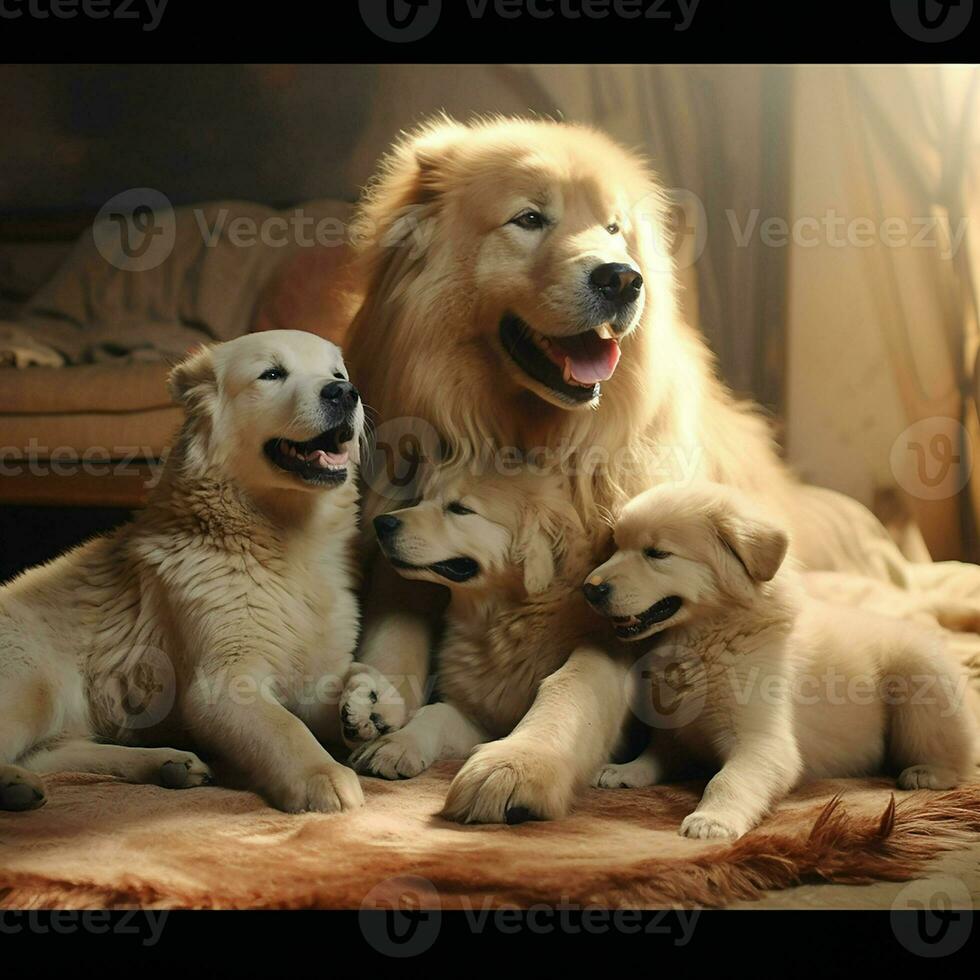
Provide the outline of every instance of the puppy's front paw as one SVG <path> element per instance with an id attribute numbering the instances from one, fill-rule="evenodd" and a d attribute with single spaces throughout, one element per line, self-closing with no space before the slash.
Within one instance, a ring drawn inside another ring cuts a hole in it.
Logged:
<path id="1" fill-rule="evenodd" d="M 698 839 L 723 839 L 734 840 L 742 836 L 748 828 L 742 826 L 741 822 L 735 818 L 696 811 L 684 819 L 679 830 L 681 836 Z"/>
<path id="2" fill-rule="evenodd" d="M 897 784 L 902 789 L 910 790 L 923 789 L 942 790 L 954 788 L 959 784 L 959 778 L 954 770 L 924 764 L 907 768 L 898 776 Z"/>
<path id="3" fill-rule="evenodd" d="M 0 810 L 11 811 L 24 811 L 38 808 L 46 803 L 46 795 L 43 782 L 38 776 L 19 767 L 2 765 L 0 769 Z"/>
<path id="4" fill-rule="evenodd" d="M 400 729 L 407 721 L 407 708 L 397 689 L 378 671 L 366 664 L 354 664 L 348 675 L 339 705 L 343 739 L 349 747 L 374 740 L 390 732 Z"/>
<path id="5" fill-rule="evenodd" d="M 462 823 L 519 823 L 529 820 L 558 819 L 568 812 L 574 789 L 572 771 L 568 764 L 550 754 L 539 746 L 524 745 L 512 737 L 487 744 L 477 749 L 452 781 L 441 816 Z"/>
<path id="6" fill-rule="evenodd" d="M 656 780 L 650 771 L 649 767 L 630 762 L 625 764 L 609 764 L 600 769 L 593 779 L 592 785 L 599 788 L 610 788 L 617 789 L 646 787 L 654 784 Z"/>
<path id="7" fill-rule="evenodd" d="M 166 753 L 170 757 L 161 764 L 159 771 L 159 783 L 166 788 L 177 789 L 197 787 L 211 784 L 214 778 L 208 766 L 193 753 L 173 750 Z"/>
<path id="8" fill-rule="evenodd" d="M 292 786 L 288 787 L 271 801 L 278 808 L 288 812 L 308 812 L 333 813 L 355 809 L 364 805 L 364 798 L 358 777 L 352 769 L 336 763 L 309 774 Z"/>
<path id="9" fill-rule="evenodd" d="M 414 737 L 405 729 L 389 735 L 381 737 L 354 750 L 349 761 L 357 772 L 387 779 L 407 779 L 418 775 L 431 765 L 432 759 L 426 757 L 422 748 Z"/>

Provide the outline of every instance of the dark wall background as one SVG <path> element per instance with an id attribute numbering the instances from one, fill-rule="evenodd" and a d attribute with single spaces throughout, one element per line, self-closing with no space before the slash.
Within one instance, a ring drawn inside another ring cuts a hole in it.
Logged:
<path id="1" fill-rule="evenodd" d="M 13 65 L 0 68 L 0 212 L 9 215 L 48 211 L 98 209 L 109 197 L 131 186 L 160 188 L 177 204 L 225 198 L 241 198 L 275 205 L 322 197 L 350 197 L 346 166 L 353 137 L 365 125 L 377 85 L 377 70 L 373 66 L 235 65 L 41 66 Z"/>

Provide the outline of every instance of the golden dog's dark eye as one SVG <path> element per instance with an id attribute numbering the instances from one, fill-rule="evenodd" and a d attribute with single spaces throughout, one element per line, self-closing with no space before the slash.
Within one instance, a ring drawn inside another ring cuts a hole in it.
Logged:
<path id="1" fill-rule="evenodd" d="M 516 225 L 522 229 L 534 231 L 541 230 L 547 225 L 547 221 L 542 213 L 534 210 L 529 210 L 521 213 L 512 219 L 509 223 Z"/>
<path id="2" fill-rule="evenodd" d="M 606 226 L 607 232 L 611 235 L 615 235 L 619 234 L 620 230 L 620 226 L 617 222 L 613 222 Z"/>
<path id="3" fill-rule="evenodd" d="M 288 372 L 284 369 L 280 367 L 274 367 L 268 369 L 261 374 L 258 380 L 267 381 L 274 381 L 283 380 L 288 376 Z"/>
<path id="4" fill-rule="evenodd" d="M 649 548 L 644 551 L 646 557 L 652 560 L 662 560 L 671 557 L 671 553 L 653 548 Z"/>
<path id="5" fill-rule="evenodd" d="M 448 504 L 446 509 L 451 513 L 462 516 L 474 514 L 474 511 L 466 507 L 460 501 L 455 501 Z"/>

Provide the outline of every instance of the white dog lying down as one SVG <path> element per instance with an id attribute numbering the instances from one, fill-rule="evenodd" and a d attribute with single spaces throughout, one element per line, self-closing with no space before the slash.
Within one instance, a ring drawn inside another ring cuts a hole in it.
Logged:
<path id="1" fill-rule="evenodd" d="M 715 484 L 689 488 L 661 486 L 637 497 L 622 511 L 616 530 L 617 552 L 588 578 L 584 591 L 595 609 L 608 617 L 621 640 L 638 641 L 668 630 L 633 672 L 642 690 L 635 709 L 654 726 L 648 750 L 632 763 L 601 769 L 596 782 L 604 786 L 640 786 L 658 782 L 687 762 L 722 766 L 707 786 L 698 808 L 683 821 L 680 831 L 685 836 L 737 838 L 753 827 L 773 804 L 803 778 L 856 776 L 893 768 L 903 789 L 954 787 L 975 765 L 976 734 L 965 674 L 945 653 L 941 632 L 806 596 L 796 573 L 784 564 L 788 536 L 757 513 L 743 495 Z"/>
<path id="2" fill-rule="evenodd" d="M 610 697 L 596 690 L 597 704 L 571 703 L 563 693 L 560 668 L 586 639 L 607 636 L 609 649 L 618 646 L 607 625 L 582 600 L 579 586 L 592 563 L 590 548 L 565 478 L 522 472 L 506 476 L 438 473 L 429 479 L 421 504 L 375 518 L 375 525 L 384 554 L 405 577 L 445 583 L 452 590 L 446 630 L 437 655 L 439 702 L 422 707 L 404 728 L 361 746 L 350 757 L 358 771 L 388 778 L 413 777 L 439 759 L 466 757 L 476 745 L 514 733 L 510 739 L 522 739 L 522 719 L 533 706 L 567 734 L 568 750 L 585 783 L 614 748 L 595 736 L 594 714 L 602 710 L 625 714 L 620 684 Z M 511 824 L 529 818 L 563 815 L 569 801 L 557 798 L 549 754 L 541 753 L 541 768 L 527 774 L 535 797 L 510 801 L 511 788 L 501 783 L 499 799 L 490 793 L 492 813 L 474 809 L 472 786 L 480 781 L 460 779 L 466 771 L 488 765 L 506 742 L 487 744 L 472 757 L 451 786 L 443 816 L 473 823 L 504 818 Z M 609 657 L 602 650 L 577 651 L 575 657 Z"/>
<path id="3" fill-rule="evenodd" d="M 30 809 L 46 800 L 39 773 L 74 770 L 109 773 L 132 782 L 158 782 L 171 787 L 198 786 L 211 778 L 208 767 L 191 752 L 138 746 L 193 745 L 281 809 L 331 811 L 360 805 L 364 799 L 355 773 L 334 761 L 319 742 L 340 743 L 338 700 L 359 629 L 352 570 L 358 508 L 355 469 L 364 414 L 337 347 L 310 334 L 280 330 L 247 336 L 194 355 L 172 372 L 171 389 L 187 416 L 161 482 L 145 511 L 118 532 L 83 545 L 52 563 L 26 572 L 0 592 L 0 809 Z"/>

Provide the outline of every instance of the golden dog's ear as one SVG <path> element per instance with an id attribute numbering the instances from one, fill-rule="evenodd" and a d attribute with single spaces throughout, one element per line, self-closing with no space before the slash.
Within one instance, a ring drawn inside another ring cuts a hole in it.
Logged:
<path id="1" fill-rule="evenodd" d="M 442 192 L 449 180 L 460 148 L 468 132 L 467 127 L 449 118 L 445 117 L 421 130 L 411 145 L 411 150 L 416 164 L 417 200 L 413 203 L 423 203 Z"/>
<path id="2" fill-rule="evenodd" d="M 210 405 L 217 393 L 217 382 L 213 360 L 213 348 L 202 346 L 174 368 L 169 375 L 168 385 L 171 395 L 175 402 L 185 408 L 188 414 L 193 414 Z"/>
<path id="3" fill-rule="evenodd" d="M 444 115 L 407 135 L 382 161 L 377 175 L 368 187 L 354 224 L 353 239 L 362 249 L 373 242 L 386 246 L 396 243 L 411 232 L 412 224 L 406 212 L 436 201 L 449 180 L 455 160 L 468 132 L 467 127 Z"/>
<path id="4" fill-rule="evenodd" d="M 726 509 L 716 520 L 716 525 L 724 546 L 732 553 L 749 577 L 755 582 L 768 582 L 775 576 L 786 556 L 789 544 L 788 535 L 783 529 L 761 518 Z"/>

